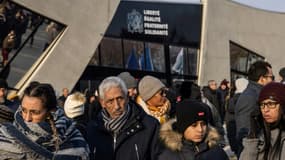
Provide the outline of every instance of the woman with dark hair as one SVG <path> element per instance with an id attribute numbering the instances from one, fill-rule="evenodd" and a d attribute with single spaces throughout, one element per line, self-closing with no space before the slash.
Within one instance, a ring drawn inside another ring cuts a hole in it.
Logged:
<path id="1" fill-rule="evenodd" d="M 227 156 L 223 149 L 218 145 L 219 137 L 220 139 L 218 132 L 212 127 L 208 124 L 209 120 L 209 111 L 206 105 L 202 103 L 197 101 L 189 100 L 185 100 L 177 104 L 176 113 L 177 120 L 170 120 L 164 124 L 162 126 L 160 130 L 160 138 L 163 143 L 165 148 L 159 157 L 159 160 L 228 160 Z"/>
<path id="2" fill-rule="evenodd" d="M 258 160 L 281 160 L 285 159 L 285 143 L 284 145 L 285 137 L 285 113 L 284 115 L 285 107 L 285 87 L 282 83 L 272 82 L 262 88 L 261 92 L 260 92 L 258 101 L 259 103 L 259 107 L 257 111 L 252 113 L 251 122 L 251 130 L 249 136 L 243 140 L 244 149 L 241 153 L 240 160 L 247 160 L 251 159 Z"/>
<path id="3" fill-rule="evenodd" d="M 63 160 L 76 159 L 88 159 L 89 149 L 87 144 L 79 131 L 75 127 L 74 123 L 64 116 L 64 111 L 60 108 L 57 107 L 57 101 L 53 87 L 49 84 L 32 83 L 25 90 L 21 100 L 21 104 L 14 116 L 15 120 L 13 124 L 6 124 L 0 125 L 0 159 L 53 159 Z"/>

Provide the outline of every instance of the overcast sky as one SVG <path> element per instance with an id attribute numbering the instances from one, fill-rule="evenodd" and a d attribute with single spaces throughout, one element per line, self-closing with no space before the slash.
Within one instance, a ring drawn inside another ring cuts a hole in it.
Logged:
<path id="1" fill-rule="evenodd" d="M 242 3 L 250 6 L 253 7 L 265 10 L 280 12 L 281 12 L 285 13 L 285 0 L 231 0 L 240 3 Z M 201 0 L 122 0 L 125 1 L 142 1 L 149 2 L 147 1 L 155 2 L 157 1 L 164 2 L 183 3 L 201 3 Z"/>
<path id="2" fill-rule="evenodd" d="M 284 14 L 285 10 L 285 0 L 232 0 L 240 3 L 246 4 L 253 7 L 262 9 L 267 10 L 281 12 L 283 12 Z"/>

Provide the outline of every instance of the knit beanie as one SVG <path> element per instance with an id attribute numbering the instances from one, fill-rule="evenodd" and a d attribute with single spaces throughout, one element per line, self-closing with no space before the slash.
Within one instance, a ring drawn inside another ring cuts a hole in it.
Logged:
<path id="1" fill-rule="evenodd" d="M 191 125 L 197 121 L 204 120 L 207 124 L 209 120 L 209 115 L 208 110 L 206 105 L 198 101 L 187 99 L 177 104 L 176 109 L 176 116 L 177 120 L 176 124 L 176 128 L 178 132 L 183 134 L 186 129 Z"/>
<path id="2" fill-rule="evenodd" d="M 258 101 L 259 103 L 267 99 L 270 99 L 274 100 L 283 105 L 285 105 L 285 85 L 281 83 L 275 82 L 271 82 L 263 87 L 260 92 Z"/>
<path id="3" fill-rule="evenodd" d="M 86 100 L 85 96 L 81 93 L 79 92 L 75 92 L 75 93 L 68 96 L 64 104 L 64 109 L 65 113 L 68 118 L 72 118 L 80 116 L 84 114 L 84 105 L 86 101 Z"/>
<path id="4" fill-rule="evenodd" d="M 158 79 L 152 76 L 144 76 L 140 81 L 138 87 L 139 94 L 141 97 L 145 102 L 155 95 L 160 89 L 165 87 L 165 85 Z"/>
<path id="5" fill-rule="evenodd" d="M 118 77 L 123 80 L 126 85 L 127 89 L 133 88 L 137 87 L 137 82 L 135 78 L 128 72 L 123 72 L 119 74 Z"/>
<path id="6" fill-rule="evenodd" d="M 279 74 L 284 80 L 285 78 L 285 67 L 281 69 L 280 68 Z"/>
<path id="7" fill-rule="evenodd" d="M 246 89 L 248 84 L 248 80 L 244 78 L 240 78 L 236 80 L 235 83 L 236 89 L 235 93 L 241 93 Z"/>

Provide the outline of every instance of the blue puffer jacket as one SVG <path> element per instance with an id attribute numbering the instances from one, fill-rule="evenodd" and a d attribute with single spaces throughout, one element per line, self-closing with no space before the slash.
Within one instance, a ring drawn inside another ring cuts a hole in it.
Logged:
<path id="1" fill-rule="evenodd" d="M 104 124 L 102 119 L 102 115 L 99 113 L 94 120 L 90 121 L 87 127 L 87 142 L 89 143 L 91 155 L 91 159 L 106 160 L 156 160 L 160 150 L 159 139 L 158 141 L 159 127 L 159 122 L 154 118 L 146 114 L 141 107 L 136 104 L 132 102 L 129 102 L 130 108 L 130 115 L 125 125 L 119 135 L 115 136 L 104 128 Z"/>

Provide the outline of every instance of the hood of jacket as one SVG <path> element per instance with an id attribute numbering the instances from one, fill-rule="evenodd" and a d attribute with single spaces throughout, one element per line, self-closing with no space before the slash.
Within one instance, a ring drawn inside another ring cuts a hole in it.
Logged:
<path id="1" fill-rule="evenodd" d="M 160 139 L 164 144 L 167 148 L 173 151 L 181 151 L 181 150 L 183 146 L 182 138 L 183 136 L 182 134 L 174 130 L 173 125 L 176 121 L 176 119 L 172 119 L 165 123 L 161 126 L 160 133 Z M 212 148 L 217 145 L 218 142 L 220 138 L 220 136 L 215 128 L 214 128 L 209 125 L 208 126 L 208 132 L 204 141 L 209 147 L 210 148 Z"/>

